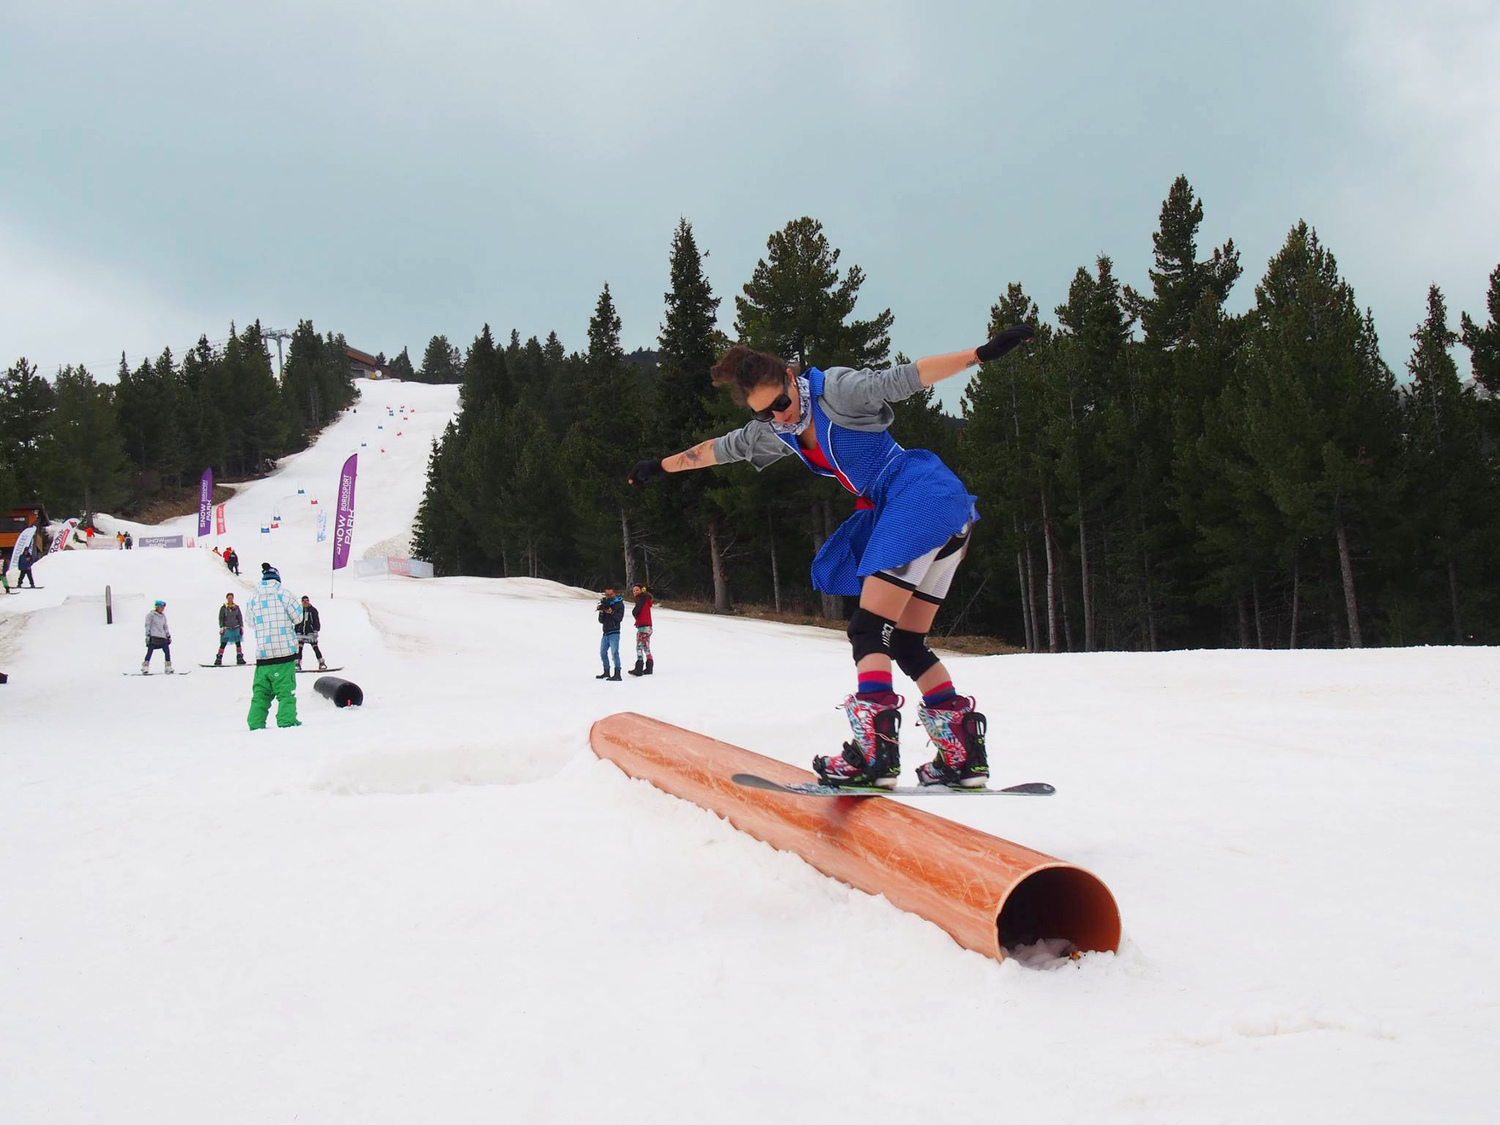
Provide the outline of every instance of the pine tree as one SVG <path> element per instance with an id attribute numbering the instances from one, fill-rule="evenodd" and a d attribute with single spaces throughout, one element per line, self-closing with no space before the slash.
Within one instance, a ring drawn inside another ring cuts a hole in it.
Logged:
<path id="1" fill-rule="evenodd" d="M 52 438 L 45 466 L 45 493 L 52 504 L 68 512 L 76 511 L 90 521 L 97 506 L 112 507 L 125 495 L 128 466 L 109 389 L 98 384 L 83 366 L 60 369 L 55 383 L 56 407 L 50 421 Z"/>
<path id="2" fill-rule="evenodd" d="M 22 356 L 0 379 L 0 445 L 4 451 L 4 460 L 14 476 L 14 486 L 24 502 L 39 497 L 42 486 L 43 463 L 50 434 L 50 418 L 55 406 L 56 396 L 50 384 L 37 374 L 37 367 Z"/>
<path id="3" fill-rule="evenodd" d="M 1473 377 L 1491 399 L 1500 398 L 1500 265 L 1490 274 L 1487 296 L 1488 323 L 1481 329 L 1467 313 L 1461 315 L 1462 343 L 1470 350 Z"/>
<path id="4" fill-rule="evenodd" d="M 805 217 L 792 221 L 768 238 L 768 259 L 759 259 L 751 280 L 743 286 L 743 296 L 736 296 L 736 331 L 744 343 L 804 367 L 845 365 L 858 368 L 884 365 L 889 353 L 889 334 L 894 318 L 889 308 L 870 320 L 849 321 L 865 278 L 859 266 L 851 267 L 841 281 L 837 265 L 841 252 L 830 245 L 818 221 Z"/>
<path id="5" fill-rule="evenodd" d="M 1351 287 L 1339 275 L 1336 261 L 1305 222 L 1296 225 L 1259 286 L 1247 351 L 1248 372 L 1245 417 L 1247 444 L 1265 489 L 1287 521 L 1291 535 L 1331 542 L 1336 551 L 1349 645 L 1360 648 L 1363 637 L 1353 566 L 1354 540 L 1371 532 L 1382 479 L 1393 472 L 1399 434 L 1394 376 L 1380 359 L 1372 322 L 1360 316 Z"/>
<path id="6" fill-rule="evenodd" d="M 1161 207 L 1159 229 L 1153 236 L 1155 267 L 1149 271 L 1153 296 L 1146 298 L 1126 287 L 1124 304 L 1141 322 L 1146 347 L 1166 351 L 1174 350 L 1187 335 L 1191 317 L 1206 294 L 1221 304 L 1242 272 L 1232 238 L 1206 261 L 1197 261 L 1197 235 L 1204 213 L 1201 200 L 1196 199 L 1186 176 L 1178 175 Z"/>
<path id="7" fill-rule="evenodd" d="M 424 352 L 421 369 L 417 376 L 420 381 L 431 384 L 452 384 L 462 382 L 462 364 L 457 358 L 457 351 L 444 335 L 435 335 L 430 340 Z"/>
<path id="8" fill-rule="evenodd" d="M 1450 353 L 1459 338 L 1447 325 L 1447 309 L 1441 292 L 1435 284 L 1429 288 L 1427 318 L 1411 336 L 1416 345 L 1407 366 L 1413 380 L 1404 393 L 1407 438 L 1405 484 L 1407 491 L 1406 514 L 1416 538 L 1409 564 L 1415 572 L 1439 576 L 1433 586 L 1444 591 L 1451 641 L 1461 645 L 1466 639 L 1464 603 L 1482 575 L 1488 558 L 1483 543 L 1493 526 L 1493 482 L 1484 461 L 1479 415 L 1473 388 L 1460 384 L 1457 367 Z M 1433 630 L 1420 639 L 1435 639 L 1446 631 Z"/>
<path id="9" fill-rule="evenodd" d="M 688 221 L 682 218 L 674 233 L 669 254 L 670 289 L 664 296 L 666 311 L 658 339 L 659 364 L 642 454 L 669 455 L 711 437 L 712 401 L 716 396 L 709 374 L 715 360 L 728 344 L 716 326 L 719 303 L 703 270 L 703 259 Z M 642 491 L 634 507 L 644 515 L 637 532 L 662 550 L 670 550 L 680 569 L 714 584 L 716 607 L 723 613 L 730 605 L 722 558 L 716 554 L 721 540 L 722 507 L 708 502 L 709 489 L 717 484 L 709 473 L 685 473 L 667 485 Z"/>
<path id="10" fill-rule="evenodd" d="M 564 444 L 564 461 L 568 467 L 578 541 L 602 581 L 613 571 L 605 544 L 617 544 L 624 562 L 624 584 L 628 587 L 635 579 L 635 560 L 628 504 L 628 473 L 638 451 L 641 429 L 638 397 L 626 365 L 620 341 L 621 322 L 606 283 L 589 324 L 589 349 L 585 358 L 584 380 L 577 413 Z"/>
<path id="11" fill-rule="evenodd" d="M 404 345 L 401 352 L 390 361 L 388 371 L 389 377 L 404 381 L 416 381 L 415 374 L 407 349 Z"/>
<path id="12" fill-rule="evenodd" d="M 959 438 L 957 469 L 970 490 L 980 497 L 982 519 L 975 525 L 969 561 L 960 573 L 960 582 L 976 581 L 976 590 L 989 592 L 989 602 L 981 604 L 980 615 L 993 620 L 1008 604 L 1000 592 L 1012 588 L 1010 567 L 1013 562 L 1020 620 L 1007 633 L 1023 638 L 1029 652 L 1057 646 L 1055 612 L 1049 621 L 1040 611 L 1054 587 L 1052 568 L 1043 566 L 1051 556 L 1050 521 L 1043 522 L 1042 511 L 1052 512 L 1044 497 L 1049 486 L 1043 477 L 1043 393 L 1047 358 L 1054 349 L 1051 326 L 1040 323 L 1039 309 L 1018 283 L 1012 283 L 991 309 L 987 331 L 991 336 L 1019 322 L 1038 326 L 1032 347 L 982 365 L 966 386 L 962 401 L 965 424 Z"/>
<path id="13" fill-rule="evenodd" d="M 514 396 L 503 352 L 496 347 L 489 325 L 486 323 L 469 348 L 464 358 L 460 400 L 461 418 L 478 419 L 492 399 L 505 409 L 514 404 Z"/>
<path id="14" fill-rule="evenodd" d="M 474 543 L 474 535 L 461 514 L 458 501 L 462 488 L 460 469 L 461 450 L 456 421 L 449 421 L 440 440 L 435 439 L 432 445 L 424 494 L 414 522 L 411 548 L 414 556 L 432 563 L 436 574 L 442 576 L 472 573 L 471 567 L 482 566 L 482 558 Z"/>

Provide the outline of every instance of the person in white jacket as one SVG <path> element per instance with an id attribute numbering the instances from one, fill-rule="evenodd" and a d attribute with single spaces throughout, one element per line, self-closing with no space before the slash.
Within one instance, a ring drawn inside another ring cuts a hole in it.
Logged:
<path id="1" fill-rule="evenodd" d="M 265 729 L 273 696 L 277 702 L 277 726 L 282 728 L 301 725 L 297 718 L 295 691 L 295 664 L 298 651 L 296 627 L 303 619 L 302 609 L 295 599 L 283 590 L 278 571 L 268 563 L 263 563 L 261 583 L 245 608 L 256 637 L 256 666 L 247 721 L 251 730 Z"/>
<path id="2" fill-rule="evenodd" d="M 166 674 L 173 674 L 170 650 L 171 637 L 169 625 L 164 611 L 166 603 L 159 599 L 155 601 L 153 610 L 146 615 L 145 624 L 146 655 L 141 667 L 141 674 L 150 675 L 149 667 L 152 654 L 159 648 L 164 654 Z"/>

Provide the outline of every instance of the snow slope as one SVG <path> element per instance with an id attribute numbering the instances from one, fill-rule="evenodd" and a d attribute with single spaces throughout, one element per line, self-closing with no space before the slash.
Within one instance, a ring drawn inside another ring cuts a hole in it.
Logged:
<path id="1" fill-rule="evenodd" d="M 1500 1037 L 1495 884 L 1499 654 L 1491 649 L 954 658 L 949 666 L 989 713 L 997 781 L 1052 780 L 1059 796 L 941 811 L 1095 870 L 1120 900 L 1127 938 L 1121 951 L 1042 972 L 964 952 L 935 927 L 848 888 L 591 758 L 586 731 L 597 716 L 632 708 L 799 764 L 846 736 L 834 704 L 849 687 L 847 644 L 837 633 L 656 610 L 657 677 L 597 682 L 595 594 L 532 580 L 337 578 L 328 598 L 330 544 L 315 544 L 315 506 L 332 505 L 339 464 L 362 440 L 355 553 L 405 536 L 421 492 L 429 441 L 455 409 L 455 388 L 375 382 L 314 447 L 229 502 L 230 535 L 246 573 L 236 582 L 206 550 L 73 551 L 38 564 L 43 589 L 0 600 L 0 856 L 0 1122 L 842 1121 L 1489 1121 L 1493 1103 L 1484 1069 Z M 249 669 L 209 670 L 223 592 L 245 591 L 264 558 L 322 610 L 326 655 L 367 691 L 363 709 L 337 711 L 299 680 L 302 728 L 247 732 Z M 166 598 L 180 677 L 125 678 L 140 659 L 141 619 L 153 597 Z M 279 504 L 282 528 L 268 538 L 256 530 Z M 104 625 L 103 586 L 114 589 L 116 625 Z M 924 743 L 909 712 L 908 764 Z"/>

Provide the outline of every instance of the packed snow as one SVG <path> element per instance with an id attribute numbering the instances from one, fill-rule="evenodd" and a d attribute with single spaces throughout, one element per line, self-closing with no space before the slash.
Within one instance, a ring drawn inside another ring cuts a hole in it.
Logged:
<path id="1" fill-rule="evenodd" d="M 633 709 L 800 765 L 848 737 L 837 702 L 851 687 L 847 642 L 837 632 L 655 610 L 655 677 L 598 682 L 596 592 L 541 581 L 334 576 L 315 527 L 349 452 L 360 453 L 354 554 L 404 554 L 432 439 L 456 410 L 456 389 L 377 381 L 315 444 L 227 502 L 228 535 L 245 575 L 235 580 L 207 547 L 54 553 L 35 568 L 42 589 L 0 599 L 0 929 L 0 1122 L 317 1122 L 1184 1122 L 1494 1120 L 1488 1068 L 1500 1039 L 1496 879 L 1500 657 L 1494 648 L 951 657 L 956 683 L 988 712 L 995 783 L 1050 780 L 1060 792 L 1047 800 L 985 801 L 940 812 L 1090 869 L 1112 888 L 1126 935 L 1119 953 L 1081 956 L 1044 942 L 1001 964 L 960 948 L 937 927 L 836 882 L 592 757 L 586 735 L 596 717 Z M 299 678 L 300 728 L 247 731 L 250 668 L 209 669 L 224 592 L 243 600 L 264 559 L 322 611 L 324 655 L 366 691 L 362 709 L 335 709 Z M 137 677 L 146 609 L 165 599 L 179 676 Z M 926 748 L 909 703 L 905 741 L 908 770 Z M 194 534 L 194 516 L 150 532 Z"/>

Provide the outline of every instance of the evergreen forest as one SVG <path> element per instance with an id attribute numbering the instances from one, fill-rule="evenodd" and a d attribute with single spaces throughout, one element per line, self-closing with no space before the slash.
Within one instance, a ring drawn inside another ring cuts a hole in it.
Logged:
<path id="1" fill-rule="evenodd" d="M 219 479 L 238 479 L 260 474 L 274 459 L 305 448 L 317 433 L 357 398 L 342 335 L 319 335 L 307 320 L 292 333 L 279 378 L 258 321 L 238 332 L 231 324 L 228 340 L 216 348 L 204 336 L 179 358 L 169 348 L 131 369 L 123 355 L 114 382 L 101 382 L 83 366 L 66 365 L 49 381 L 23 356 L 0 376 L 0 512 L 18 503 L 42 502 L 54 517 L 78 514 L 88 519 L 98 510 L 126 516 L 149 510 L 156 501 L 190 498 L 187 510 L 195 510 L 198 478 L 210 466 Z"/>
<path id="2" fill-rule="evenodd" d="M 1246 281 L 1235 244 L 1199 248 L 1203 203 L 1181 176 L 1164 199 L 1145 291 L 1120 283 L 1110 257 L 1077 266 L 1063 302 L 1047 315 L 1015 280 L 996 295 L 987 324 L 935 351 L 975 345 L 1011 324 L 1036 325 L 1033 344 L 973 372 L 955 418 L 927 391 L 895 406 L 897 441 L 939 453 L 980 499 L 974 544 L 933 632 L 989 635 L 1031 651 L 1493 643 L 1500 639 L 1500 463 L 1500 265 L 1488 278 L 1487 310 L 1454 319 L 1437 284 L 1428 285 L 1426 318 L 1409 327 L 1409 359 L 1398 373 L 1383 358 L 1373 318 L 1312 226 L 1298 221 L 1257 282 Z M 736 341 L 799 365 L 868 367 L 908 360 L 889 351 L 893 312 L 856 316 L 863 270 L 842 264 L 819 222 L 803 216 L 770 235 L 764 256 L 734 297 L 733 341 L 716 328 L 720 309 L 689 221 L 680 221 L 668 249 L 669 280 L 655 349 L 624 353 L 620 318 L 607 283 L 597 298 L 584 350 L 568 352 L 555 334 L 497 341 L 487 324 L 462 354 L 442 336 L 429 342 L 417 379 L 461 382 L 461 412 L 433 448 L 413 548 L 443 575 L 539 576 L 590 588 L 648 583 L 659 598 L 710 602 L 719 613 L 745 605 L 841 619 L 854 607 L 812 590 L 807 571 L 817 548 L 852 508 L 853 496 L 789 458 L 760 474 L 742 464 L 666 476 L 640 489 L 625 483 L 634 462 L 678 452 L 748 420 L 708 378 L 715 357 Z M 1236 284 L 1254 284 L 1254 303 L 1240 316 L 1226 311 Z"/>

